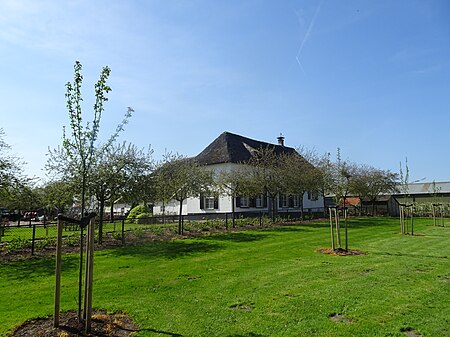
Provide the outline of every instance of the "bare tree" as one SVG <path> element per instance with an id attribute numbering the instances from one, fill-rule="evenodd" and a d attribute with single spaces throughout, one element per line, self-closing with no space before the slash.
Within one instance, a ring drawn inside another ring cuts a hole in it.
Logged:
<path id="1" fill-rule="evenodd" d="M 220 193 L 231 197 L 232 215 L 232 226 L 235 227 L 235 216 L 236 198 L 239 196 L 245 195 L 252 192 L 250 186 L 251 177 L 249 167 L 246 165 L 241 165 L 231 170 L 226 170 L 220 171 L 217 175 L 216 182 L 219 192 Z"/>
<path id="2" fill-rule="evenodd" d="M 163 160 L 155 171 L 157 200 L 167 202 L 171 200 L 177 200 L 179 203 L 179 215 L 178 232 L 181 236 L 183 232 L 182 218 L 183 220 L 183 202 L 190 197 L 197 197 L 203 192 L 207 191 L 213 184 L 212 172 L 191 158 L 187 158 L 179 155 L 174 155 L 169 153 L 164 156 Z"/>
<path id="3" fill-rule="evenodd" d="M 311 164 L 306 158 L 313 159 L 314 153 L 303 149 L 296 150 L 303 155 L 296 153 L 283 155 L 281 159 L 283 166 L 283 177 L 286 183 L 286 192 L 292 195 L 297 195 L 299 199 L 299 203 L 302 219 L 304 219 L 303 195 L 307 192 L 320 192 L 321 188 L 320 179 L 321 178 L 320 171 Z"/>
<path id="4" fill-rule="evenodd" d="M 272 218 L 272 221 L 275 221 L 276 211 L 276 201 L 278 196 L 286 192 L 287 189 L 286 184 L 287 183 L 284 174 L 285 172 L 282 157 L 286 154 L 277 154 L 273 148 L 259 148 L 253 155 L 253 157 L 249 160 L 248 164 L 251 168 L 251 178 L 249 182 L 249 190 L 253 191 L 252 195 L 259 195 L 257 194 L 267 195 L 270 201 L 270 205 Z"/>

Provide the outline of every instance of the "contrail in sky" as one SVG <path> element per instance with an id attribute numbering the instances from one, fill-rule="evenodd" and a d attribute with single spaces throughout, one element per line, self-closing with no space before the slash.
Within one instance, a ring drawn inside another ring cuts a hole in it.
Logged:
<path id="1" fill-rule="evenodd" d="M 305 44 L 307 40 L 308 40 L 315 23 L 317 17 L 320 11 L 323 1 L 321 1 L 316 9 L 315 13 L 310 23 L 301 43 L 300 46 L 296 55 L 296 59 L 302 72 L 305 73 L 304 69 L 300 60 L 300 57 Z"/>

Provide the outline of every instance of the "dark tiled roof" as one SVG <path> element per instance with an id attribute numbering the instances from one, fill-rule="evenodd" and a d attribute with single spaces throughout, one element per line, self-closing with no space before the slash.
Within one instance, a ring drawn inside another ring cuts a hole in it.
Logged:
<path id="1" fill-rule="evenodd" d="M 252 152 L 253 152 L 262 148 L 273 148 L 276 154 L 280 154 L 285 153 L 289 154 L 293 153 L 297 153 L 294 148 L 277 145 L 255 140 L 231 133 L 227 132 L 224 132 L 218 137 L 199 154 L 196 156 L 196 160 L 201 164 L 209 165 L 223 163 L 243 163 L 248 161 L 252 156 Z"/>

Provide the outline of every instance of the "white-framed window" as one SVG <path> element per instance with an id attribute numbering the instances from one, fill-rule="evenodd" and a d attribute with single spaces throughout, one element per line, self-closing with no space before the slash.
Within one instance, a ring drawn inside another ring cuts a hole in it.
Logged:
<path id="1" fill-rule="evenodd" d="M 319 196 L 318 193 L 319 192 L 313 191 L 308 191 L 308 199 L 312 201 L 317 201 Z"/>
<path id="2" fill-rule="evenodd" d="M 281 194 L 281 207 L 285 208 L 289 207 L 289 199 L 287 195 L 283 194 L 282 196 Z"/>
<path id="3" fill-rule="evenodd" d="M 218 209 L 219 205 L 218 202 L 218 198 L 217 196 L 205 195 L 200 195 L 200 209 L 208 210 L 217 209 Z"/>
<path id="4" fill-rule="evenodd" d="M 213 197 L 207 196 L 209 197 L 204 197 L 204 203 L 205 209 L 214 209 L 215 207 L 215 198 Z"/>
<path id="5" fill-rule="evenodd" d="M 298 195 L 294 195 L 292 196 L 293 200 L 293 206 L 294 208 L 298 208 L 299 206 L 299 197 Z"/>
<path id="6" fill-rule="evenodd" d="M 247 196 L 245 196 L 240 198 L 240 207 L 250 207 L 250 198 Z"/>
<path id="7" fill-rule="evenodd" d="M 255 207 L 260 208 L 264 207 L 264 204 L 263 195 L 257 195 L 255 199 Z"/>

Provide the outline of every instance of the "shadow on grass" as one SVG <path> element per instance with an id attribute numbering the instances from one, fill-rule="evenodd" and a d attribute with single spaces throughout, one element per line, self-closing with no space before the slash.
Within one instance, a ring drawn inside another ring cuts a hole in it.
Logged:
<path id="1" fill-rule="evenodd" d="M 259 241 L 264 239 L 268 237 L 270 235 L 264 234 L 258 234 L 243 232 L 232 232 L 234 233 L 215 234 L 198 238 L 198 239 L 203 240 L 214 240 L 221 241 L 242 242 L 246 242 Z"/>
<path id="2" fill-rule="evenodd" d="M 191 255 L 199 253 L 213 252 L 222 249 L 220 245 L 216 244 L 200 242 L 172 241 L 161 241 L 159 242 L 155 242 L 132 246 L 127 246 L 111 249 L 108 253 L 109 255 L 120 256 L 136 256 L 142 258 L 146 258 L 161 257 L 169 259 L 174 259 L 183 256 Z"/>
<path id="3" fill-rule="evenodd" d="M 251 332 L 243 334 L 235 334 L 229 335 L 226 337 L 264 337 L 264 335 Z"/>
<path id="4" fill-rule="evenodd" d="M 0 265 L 0 276 L 13 280 L 34 279 L 32 278 L 50 276 L 55 274 L 55 258 L 46 258 L 44 259 L 31 259 L 7 262 L 2 262 Z M 79 255 L 67 255 L 63 257 L 62 264 L 62 272 L 79 268 Z"/>
<path id="5" fill-rule="evenodd" d="M 143 328 L 136 331 L 143 332 L 141 331 L 146 331 L 155 333 L 169 336 L 174 337 L 183 337 L 183 335 L 176 333 L 168 332 L 154 329 L 150 328 Z"/>
<path id="6" fill-rule="evenodd" d="M 300 225 L 302 224 L 298 224 L 294 225 L 286 225 L 271 227 L 262 229 L 263 232 L 307 232 L 310 230 L 305 226 Z"/>
<path id="7" fill-rule="evenodd" d="M 397 224 L 395 221 L 397 220 L 396 218 L 362 217 L 360 218 L 348 218 L 348 228 L 362 228 L 387 227 L 391 228 Z M 324 219 L 323 221 L 311 223 L 307 223 L 300 225 L 303 226 L 313 228 L 325 228 L 330 226 L 329 219 Z M 342 229 L 344 226 L 344 221 L 342 217 L 340 217 L 340 224 Z M 333 225 L 335 226 L 334 222 L 333 218 Z"/>
<path id="8" fill-rule="evenodd" d="M 373 252 L 372 255 L 394 256 L 403 257 L 425 258 L 444 259 L 450 258 L 448 256 L 444 255 L 427 255 L 419 254 L 403 253 L 395 252 L 397 253 L 383 252 Z"/>

